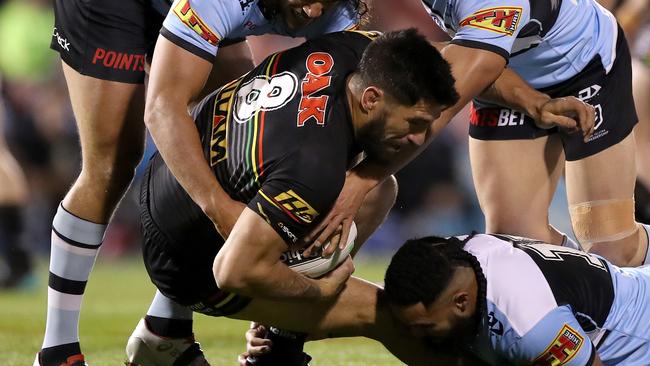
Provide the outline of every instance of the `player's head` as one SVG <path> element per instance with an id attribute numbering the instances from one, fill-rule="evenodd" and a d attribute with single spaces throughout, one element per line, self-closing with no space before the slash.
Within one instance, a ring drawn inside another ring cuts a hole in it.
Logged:
<path id="1" fill-rule="evenodd" d="M 262 3 L 265 9 L 266 15 L 273 17 L 278 17 L 283 20 L 289 29 L 296 29 L 305 26 L 321 16 L 331 8 L 338 5 L 339 3 L 348 2 L 356 9 L 359 17 L 362 18 L 366 13 L 368 8 L 364 0 L 263 0 Z"/>
<path id="2" fill-rule="evenodd" d="M 429 132 L 432 123 L 444 109 L 456 103 L 458 99 L 449 65 L 440 54 L 415 28 L 382 34 L 368 45 L 363 54 L 358 69 L 352 77 L 350 83 L 350 91 L 354 95 L 351 109 L 358 140 L 368 155 L 380 160 L 385 160 L 407 145 L 421 145 Z"/>
<path id="3" fill-rule="evenodd" d="M 407 241 L 393 257 L 385 275 L 385 297 L 393 313 L 417 336 L 426 339 L 432 343 L 450 350 L 459 350 L 466 346 L 476 334 L 479 319 L 485 308 L 486 282 L 477 259 L 472 255 L 462 249 L 471 236 L 464 241 L 454 238 L 427 237 Z"/>

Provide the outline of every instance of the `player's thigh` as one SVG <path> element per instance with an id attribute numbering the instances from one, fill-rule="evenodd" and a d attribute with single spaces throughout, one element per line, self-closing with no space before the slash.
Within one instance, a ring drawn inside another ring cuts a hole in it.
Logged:
<path id="1" fill-rule="evenodd" d="M 229 317 L 246 320 L 252 320 L 266 324 L 272 324 L 280 328 L 309 333 L 313 337 L 317 339 L 327 336 L 343 337 L 348 336 L 368 336 L 370 328 L 375 325 L 379 317 L 386 317 L 387 311 L 382 310 L 378 311 L 378 300 L 381 289 L 372 283 L 351 276 L 343 291 L 335 299 L 326 301 L 321 300 L 313 301 L 290 301 L 268 300 L 255 298 L 243 309 Z"/>
<path id="2" fill-rule="evenodd" d="M 143 120 L 144 106 L 144 86 L 140 84 L 133 84 L 104 80 L 81 74 L 63 62 L 63 68 L 79 133 L 84 160 L 90 159 L 95 160 L 107 158 L 112 160 L 120 154 L 139 155 L 143 149 L 144 137 L 144 124 Z"/>
<path id="3" fill-rule="evenodd" d="M 137 153 L 142 150 L 144 127 L 142 120 L 144 97 L 144 68 L 146 54 L 154 35 L 153 29 L 159 29 L 163 16 L 156 16 L 146 3 L 138 0 L 126 0 L 117 2 L 97 0 L 54 0 L 55 24 L 51 47 L 60 54 L 74 112 L 79 129 L 84 160 L 105 157 L 112 158 L 116 151 Z"/>
<path id="4" fill-rule="evenodd" d="M 486 217 L 487 231 L 540 237 L 547 231 L 548 218 L 548 209 L 556 188 L 558 180 L 562 172 L 564 159 L 561 142 L 555 135 L 526 140 L 481 140 L 470 137 L 469 145 L 471 165 L 475 188 L 480 205 Z"/>
<path id="5" fill-rule="evenodd" d="M 566 175 L 567 193 L 569 204 L 574 204 L 592 201 L 618 199 L 632 199 L 636 176 L 634 135 L 630 134 L 620 142 L 594 155 L 575 161 L 567 161 L 566 168 Z"/>

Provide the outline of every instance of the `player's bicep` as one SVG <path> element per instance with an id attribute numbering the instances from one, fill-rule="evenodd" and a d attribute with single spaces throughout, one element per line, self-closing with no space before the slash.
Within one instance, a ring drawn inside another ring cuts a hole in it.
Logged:
<path id="1" fill-rule="evenodd" d="M 594 364 L 596 357 L 596 351 L 587 335 L 580 326 L 570 309 L 566 305 L 553 310 L 542 319 L 517 342 L 511 348 L 509 358 L 513 360 L 518 364 L 537 366 L 590 366 Z"/>
<path id="2" fill-rule="evenodd" d="M 208 61 L 213 62 L 220 42 L 242 21 L 242 12 L 237 9 L 237 2 L 225 0 L 175 0 L 163 24 L 161 34 L 170 41 L 192 53 Z"/>

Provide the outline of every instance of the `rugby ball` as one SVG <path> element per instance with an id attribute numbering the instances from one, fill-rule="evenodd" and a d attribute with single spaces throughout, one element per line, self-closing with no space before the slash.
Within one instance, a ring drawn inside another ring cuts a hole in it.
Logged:
<path id="1" fill-rule="evenodd" d="M 342 249 L 337 249 L 330 257 L 321 257 L 322 250 L 320 250 L 312 256 L 306 257 L 302 255 L 304 248 L 289 250 L 282 254 L 281 260 L 293 270 L 306 276 L 312 278 L 320 277 L 334 269 L 345 260 L 354 248 L 354 244 L 357 234 L 356 224 L 353 222 L 351 226 L 349 235 L 347 239 L 346 246 Z M 326 247 L 330 243 L 325 243 L 322 248 Z"/>

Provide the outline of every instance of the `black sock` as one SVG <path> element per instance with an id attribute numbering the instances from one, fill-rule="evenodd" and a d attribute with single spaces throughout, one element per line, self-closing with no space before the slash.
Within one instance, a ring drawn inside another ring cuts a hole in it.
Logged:
<path id="1" fill-rule="evenodd" d="M 192 334 L 193 320 L 177 319 L 171 319 L 147 315 L 146 314 L 145 319 L 148 329 L 158 336 L 170 338 L 184 338 L 191 337 L 193 333 Z"/>
<path id="2" fill-rule="evenodd" d="M 58 366 L 66 362 L 68 357 L 81 353 L 80 346 L 78 342 L 73 343 L 65 344 L 52 347 L 44 348 L 40 351 L 40 360 L 41 366 Z"/>

